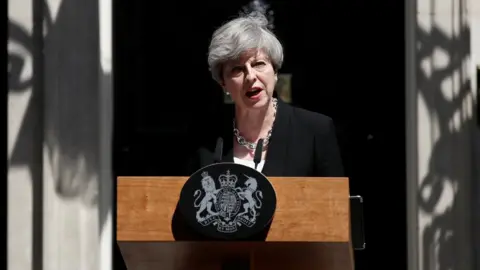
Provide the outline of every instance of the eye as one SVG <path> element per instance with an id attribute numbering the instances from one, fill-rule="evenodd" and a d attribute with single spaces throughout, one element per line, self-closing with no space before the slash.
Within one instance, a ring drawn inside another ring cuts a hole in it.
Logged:
<path id="1" fill-rule="evenodd" d="M 231 69 L 231 74 L 234 76 L 238 75 L 243 72 L 244 68 L 241 66 L 236 66 Z"/>
<path id="2" fill-rule="evenodd" d="M 258 70 L 263 70 L 267 65 L 267 63 L 263 61 L 257 61 L 259 62 L 255 62 L 252 66 L 254 68 Z"/>

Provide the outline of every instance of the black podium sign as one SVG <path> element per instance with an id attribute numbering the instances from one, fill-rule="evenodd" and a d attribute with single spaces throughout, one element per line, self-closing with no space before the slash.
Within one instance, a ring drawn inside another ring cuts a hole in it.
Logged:
<path id="1" fill-rule="evenodd" d="M 208 238 L 220 240 L 246 240 L 264 231 L 272 221 L 276 206 L 276 195 L 273 187 L 266 177 L 255 169 L 240 164 L 230 163 L 216 163 L 202 168 L 193 174 L 186 182 L 180 194 L 179 209 L 182 215 L 194 230 Z"/>

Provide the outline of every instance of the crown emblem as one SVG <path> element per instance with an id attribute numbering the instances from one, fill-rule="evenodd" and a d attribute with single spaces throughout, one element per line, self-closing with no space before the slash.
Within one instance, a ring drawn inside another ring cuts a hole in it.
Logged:
<path id="1" fill-rule="evenodd" d="M 236 183 L 238 179 L 237 176 L 230 174 L 230 172 L 231 171 L 227 170 L 226 174 L 221 174 L 219 177 L 219 181 L 222 187 L 229 187 L 234 188 Z"/>

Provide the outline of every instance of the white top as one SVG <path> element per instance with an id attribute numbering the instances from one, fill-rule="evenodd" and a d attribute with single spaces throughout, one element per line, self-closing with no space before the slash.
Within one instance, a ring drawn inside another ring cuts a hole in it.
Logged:
<path id="1" fill-rule="evenodd" d="M 247 160 L 241 159 L 234 157 L 234 163 L 240 164 L 253 168 L 255 168 L 255 165 L 253 160 Z M 257 171 L 261 172 L 264 166 L 265 162 L 265 160 L 261 160 L 257 167 Z"/>

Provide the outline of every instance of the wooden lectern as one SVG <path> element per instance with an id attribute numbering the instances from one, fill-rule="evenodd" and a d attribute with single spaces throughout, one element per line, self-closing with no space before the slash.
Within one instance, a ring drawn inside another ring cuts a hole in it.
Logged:
<path id="1" fill-rule="evenodd" d="M 277 206 L 273 221 L 265 241 L 237 242 L 176 241 L 172 229 L 172 220 L 178 201 L 180 192 L 188 177 L 119 177 L 117 185 L 117 240 L 124 260 L 129 270 L 148 270 L 152 269 L 175 270 L 221 270 L 223 262 L 239 260 L 247 258 L 250 264 L 250 269 L 258 270 L 262 269 L 301 270 L 317 269 L 338 270 L 354 270 L 353 250 L 351 241 L 349 187 L 348 178 L 311 178 L 277 177 L 269 178 L 275 190 L 277 198 Z"/>

